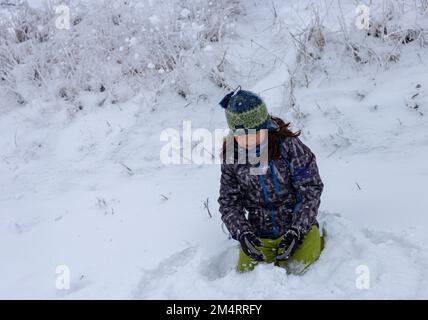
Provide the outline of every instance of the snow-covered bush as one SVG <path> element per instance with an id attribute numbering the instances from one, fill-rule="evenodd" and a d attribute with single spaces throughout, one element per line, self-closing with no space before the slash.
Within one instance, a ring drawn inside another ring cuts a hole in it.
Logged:
<path id="1" fill-rule="evenodd" d="M 52 0 L 42 7 L 32 8 L 23 0 L 14 5 L 6 6 L 0 12 L 0 94 L 13 94 L 17 102 L 23 103 L 42 93 L 50 97 L 57 96 L 78 106 L 77 95 L 82 91 L 103 93 L 113 102 L 120 100 L 124 86 L 130 94 L 136 93 L 143 87 L 159 90 L 166 86 L 172 86 L 181 96 L 186 97 L 189 93 L 189 79 L 187 74 L 190 69 L 198 69 L 202 72 L 210 72 L 202 65 L 221 59 L 222 52 L 213 52 L 212 47 L 223 39 L 225 34 L 233 32 L 233 18 L 243 10 L 238 0 L 162 0 L 158 1 L 150 0 L 135 1 L 129 0 L 66 1 Z M 60 12 L 56 12 L 57 6 L 66 4 L 70 9 L 69 29 L 62 29 L 57 27 Z"/>
<path id="2" fill-rule="evenodd" d="M 295 80 L 301 85 L 307 86 L 310 81 L 310 75 L 315 72 L 327 72 L 327 64 L 334 64 L 345 59 L 358 69 L 368 66 L 385 69 L 400 60 L 402 51 L 408 46 L 426 47 L 428 43 L 428 0 L 382 0 L 350 3 L 330 1 L 329 6 L 314 2 L 308 9 L 310 13 L 308 19 L 302 19 L 302 24 L 298 26 L 286 26 L 294 41 L 297 51 L 297 69 L 295 73 Z M 356 8 L 360 5 L 365 5 L 369 10 L 369 16 L 367 28 L 359 28 L 356 23 Z"/>
<path id="3" fill-rule="evenodd" d="M 349 48 L 356 62 L 361 63 L 369 63 L 374 61 L 387 68 L 392 63 L 397 62 L 400 58 L 400 52 L 403 46 L 412 43 L 422 47 L 428 45 L 428 13 L 426 9 L 426 1 L 422 0 L 412 1 L 385 0 L 371 5 L 371 11 L 369 28 L 364 32 L 358 32 L 354 29 L 355 37 L 349 36 Z"/>

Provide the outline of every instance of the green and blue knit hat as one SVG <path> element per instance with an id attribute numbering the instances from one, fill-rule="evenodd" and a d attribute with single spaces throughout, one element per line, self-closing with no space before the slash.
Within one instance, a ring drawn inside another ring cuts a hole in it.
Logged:
<path id="1" fill-rule="evenodd" d="M 226 95 L 219 103 L 225 110 L 226 117 L 228 125 L 231 130 L 246 129 L 256 129 L 254 130 L 266 129 L 270 131 L 276 131 L 279 127 L 272 119 L 268 112 L 266 105 L 260 96 L 252 92 L 243 90 L 242 91 L 240 85 L 236 90 Z"/>

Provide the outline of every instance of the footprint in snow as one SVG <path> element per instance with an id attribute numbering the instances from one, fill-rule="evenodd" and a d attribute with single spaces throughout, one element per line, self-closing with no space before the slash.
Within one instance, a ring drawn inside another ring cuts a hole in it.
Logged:
<path id="1" fill-rule="evenodd" d="M 141 298 L 150 297 L 152 292 L 157 290 L 164 279 L 170 278 L 174 276 L 179 270 L 190 262 L 195 256 L 197 252 L 197 247 L 189 247 L 185 249 L 175 253 L 168 257 L 162 260 L 155 268 L 151 269 L 147 269 L 143 270 L 143 275 L 133 295 L 137 298 Z"/>
<path id="2" fill-rule="evenodd" d="M 200 267 L 200 273 L 209 280 L 214 280 L 222 278 L 226 276 L 230 272 L 235 270 L 236 261 L 238 258 L 238 246 L 232 246 L 212 256 L 202 260 Z"/>

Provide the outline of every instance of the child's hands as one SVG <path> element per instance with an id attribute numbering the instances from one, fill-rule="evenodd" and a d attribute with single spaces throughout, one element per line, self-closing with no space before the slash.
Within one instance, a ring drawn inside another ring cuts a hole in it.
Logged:
<path id="1" fill-rule="evenodd" d="M 259 247 L 263 246 L 263 243 L 256 236 L 253 232 L 249 231 L 244 231 L 239 237 L 239 241 L 244 252 L 244 253 L 252 259 L 258 261 L 264 261 L 265 257 L 263 253 L 255 247 Z"/>
<path id="2" fill-rule="evenodd" d="M 281 241 L 278 246 L 278 251 L 279 253 L 276 258 L 277 261 L 283 261 L 289 259 L 294 253 L 300 244 L 302 239 L 301 240 L 302 236 L 301 233 L 299 229 L 294 227 L 291 227 L 284 235 L 282 240 Z"/>

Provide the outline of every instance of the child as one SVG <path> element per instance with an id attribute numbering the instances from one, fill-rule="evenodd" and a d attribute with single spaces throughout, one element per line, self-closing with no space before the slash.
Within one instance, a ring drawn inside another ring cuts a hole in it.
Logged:
<path id="1" fill-rule="evenodd" d="M 251 92 L 239 88 L 225 96 L 219 104 L 225 109 L 227 122 L 233 136 L 223 142 L 223 162 L 221 168 L 220 195 L 218 199 L 222 219 L 234 240 L 238 240 L 241 246 L 237 268 L 239 272 L 251 270 L 260 262 L 271 263 L 284 268 L 293 273 L 301 273 L 312 263 L 319 258 L 323 245 L 323 240 L 320 235 L 318 224 L 316 220 L 323 186 L 318 170 L 314 154 L 298 137 L 301 132 L 293 133 L 288 129 L 289 124 L 278 118 L 269 115 L 265 104 L 259 96 Z M 263 154 L 268 155 L 264 172 L 251 170 L 260 166 L 260 162 L 254 166 L 254 161 L 249 161 L 252 151 L 259 157 Z M 236 161 L 243 151 L 245 155 L 246 162 Z"/>

